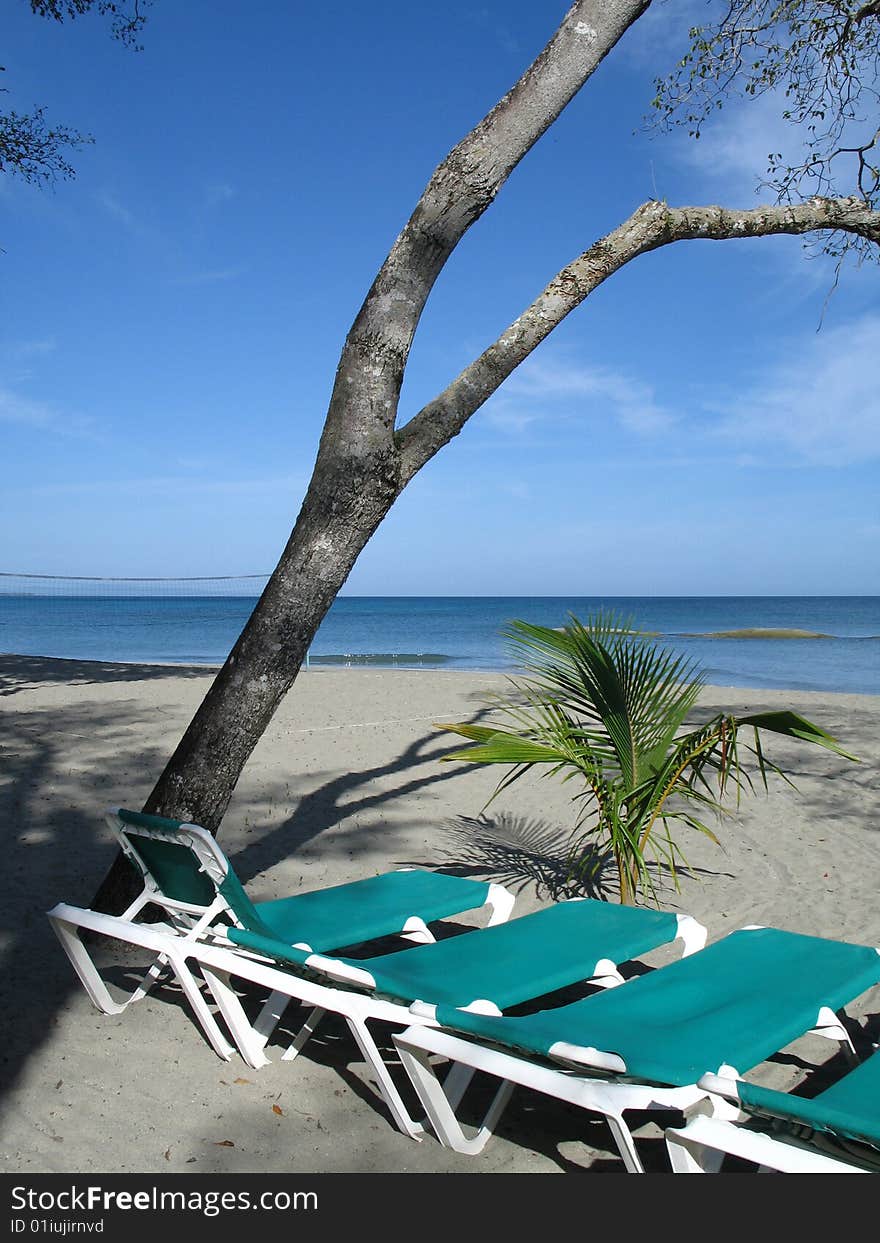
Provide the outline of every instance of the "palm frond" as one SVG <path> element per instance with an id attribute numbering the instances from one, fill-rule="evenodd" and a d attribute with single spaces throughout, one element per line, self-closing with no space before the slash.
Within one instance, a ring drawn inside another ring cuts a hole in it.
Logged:
<path id="1" fill-rule="evenodd" d="M 859 757 L 845 750 L 833 736 L 796 712 L 787 709 L 746 715 L 738 718 L 739 725 L 752 725 L 756 728 L 820 745 L 853 762 L 861 762 Z"/>
<path id="2" fill-rule="evenodd" d="M 687 862 L 671 826 L 679 823 L 720 843 L 704 818 L 709 811 L 718 818 L 732 814 L 722 801 L 733 788 L 738 806 L 741 794 L 754 788 L 746 760 L 751 753 L 764 787 L 771 772 L 792 784 L 788 776 L 766 754 L 761 734 L 767 732 L 821 745 L 848 759 L 855 760 L 831 735 L 793 711 L 773 711 L 739 717 L 721 712 L 696 728 L 686 729 L 687 720 L 704 684 L 703 675 L 692 662 L 662 647 L 624 616 L 601 611 L 583 624 L 573 616 L 559 629 L 514 620 L 505 631 L 513 657 L 522 665 L 523 675 L 509 679 L 508 694 L 496 696 L 491 705 L 504 724 L 445 723 L 436 727 L 459 735 L 472 744 L 441 757 L 446 761 L 505 765 L 508 769 L 488 802 L 538 766 L 544 776 L 578 781 L 576 831 L 584 830 L 570 862 L 571 877 L 613 860 L 619 876 L 621 902 L 633 901 L 640 893 L 657 899 L 651 868 L 666 870 L 677 888 L 679 870 Z M 744 726 L 754 736 L 754 747 L 740 746 L 739 735 Z"/>

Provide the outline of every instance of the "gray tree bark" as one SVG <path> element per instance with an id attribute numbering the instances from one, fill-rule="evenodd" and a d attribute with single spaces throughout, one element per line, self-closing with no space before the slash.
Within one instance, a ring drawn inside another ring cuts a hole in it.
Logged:
<path id="1" fill-rule="evenodd" d="M 856 200 L 815 200 L 795 206 L 732 211 L 716 207 L 673 208 L 651 201 L 557 274 L 530 307 L 441 394 L 398 431 L 395 427 L 404 369 L 425 301 L 448 258 L 467 230 L 491 204 L 510 172 L 552 123 L 624 33 L 647 9 L 651 0 L 577 0 L 542 53 L 507 94 L 438 167 L 379 272 L 344 343 L 310 486 L 287 546 L 255 610 L 148 799 L 144 810 L 202 824 L 216 832 L 243 768 L 301 667 L 312 638 L 360 553 L 412 476 L 460 431 L 470 417 L 547 335 L 603 281 L 637 256 L 672 242 L 841 229 L 880 241 L 880 215 L 866 211 Z M 99 910 L 119 910 L 131 899 L 129 867 L 118 857 L 93 900 Z"/>

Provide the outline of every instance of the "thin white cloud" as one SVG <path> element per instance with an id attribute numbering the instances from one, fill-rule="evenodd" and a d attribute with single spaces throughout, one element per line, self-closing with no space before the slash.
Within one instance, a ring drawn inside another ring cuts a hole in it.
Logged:
<path id="1" fill-rule="evenodd" d="M 31 380 L 34 374 L 33 363 L 53 352 L 57 347 L 53 339 L 0 342 L 0 362 L 3 366 L 7 395 L 17 386 L 24 384 Z"/>
<path id="2" fill-rule="evenodd" d="M 98 204 L 129 233 L 139 241 L 164 248 L 167 244 L 162 231 L 142 216 L 137 214 L 128 207 L 112 192 L 105 190 L 95 196 Z"/>
<path id="3" fill-rule="evenodd" d="M 775 191 L 765 183 L 771 175 L 771 159 L 778 168 L 798 167 L 809 157 L 807 123 L 784 119 L 784 113 L 794 105 L 780 86 L 753 97 L 729 97 L 722 108 L 712 112 L 702 126 L 700 139 L 689 138 L 686 126 L 666 138 L 678 163 L 698 174 L 697 184 L 708 193 L 748 203 L 774 201 Z M 857 189 L 852 181 L 856 166 L 854 156 L 848 166 L 841 160 L 835 161 L 834 170 L 840 181 L 836 189 L 823 189 L 822 193 L 848 194 Z M 864 122 L 852 121 L 840 140 L 839 147 L 853 147 L 863 138 Z M 798 193 L 805 199 L 816 189 L 813 183 L 805 182 Z"/>
<path id="4" fill-rule="evenodd" d="M 688 176 L 687 190 L 666 190 L 664 175 L 658 173 L 661 195 L 677 202 L 690 201 L 748 207 L 776 203 L 776 192 L 766 184 L 771 153 L 783 156 L 783 164 L 796 165 L 806 154 L 801 131 L 781 116 L 787 102 L 778 94 L 768 93 L 753 99 L 729 101 L 705 126 L 700 139 L 689 138 L 684 130 L 665 137 L 656 154 L 666 153 Z M 756 288 L 755 296 L 762 299 L 784 297 L 805 300 L 829 293 L 835 285 L 835 260 L 821 252 L 826 236 L 818 233 L 797 237 L 737 240 L 735 246 L 753 258 L 758 254 L 766 277 Z M 850 286 L 861 279 L 855 265 L 848 265 L 845 278 Z M 776 279 L 773 283 L 765 279 L 771 270 Z"/>
<path id="5" fill-rule="evenodd" d="M 52 352 L 58 347 L 54 339 L 43 339 L 16 341 L 7 341 L 0 343 L 0 351 L 4 358 L 16 360 L 27 359 L 37 356 L 42 356 Z"/>
<path id="6" fill-rule="evenodd" d="M 875 360 L 880 357 L 880 315 L 871 314 L 785 347 L 785 356 L 721 409 L 721 419 L 714 431 L 736 451 L 741 464 L 845 467 L 880 459 L 880 390 L 877 385 Z"/>
<path id="7" fill-rule="evenodd" d="M 0 422 L 20 425 L 36 431 L 47 432 L 63 436 L 90 437 L 95 434 L 94 420 L 87 416 L 78 415 L 61 409 L 49 402 L 26 397 L 8 387 L 0 387 Z"/>
<path id="8" fill-rule="evenodd" d="M 207 208 L 213 208 L 235 197 L 237 193 L 236 189 L 228 183 L 215 183 L 206 187 L 204 194 L 204 203 Z"/>
<path id="9" fill-rule="evenodd" d="M 689 30 L 706 22 L 709 15 L 704 0 L 654 0 L 650 7 L 627 32 L 621 43 L 621 54 L 639 67 L 647 67 L 654 78 L 661 78 L 670 73 L 690 46 Z"/>
<path id="10" fill-rule="evenodd" d="M 499 491 L 503 494 L 508 495 L 518 501 L 528 502 L 534 500 L 534 490 L 532 485 L 528 481 L 520 480 L 502 479 L 499 485 Z"/>
<path id="11" fill-rule="evenodd" d="M 54 425 L 57 420 L 56 414 L 47 403 L 25 398 L 8 389 L 0 389 L 0 421 L 21 424 L 36 428 L 46 428 Z"/>
<path id="12" fill-rule="evenodd" d="M 526 360 L 485 407 L 485 415 L 491 423 L 509 432 L 520 433 L 534 423 L 564 420 L 590 421 L 596 416 L 605 421 L 609 416 L 628 431 L 638 435 L 651 435 L 667 430 L 674 422 L 674 416 L 657 402 L 651 386 L 633 377 L 606 367 L 572 363 L 555 354 Z"/>
<path id="13" fill-rule="evenodd" d="M 707 195 L 752 205 L 756 197 L 763 201 L 773 202 L 773 193 L 760 185 L 766 180 L 771 153 L 789 153 L 792 163 L 797 157 L 799 143 L 796 129 L 781 116 L 785 103 L 771 93 L 745 101 L 731 100 L 704 125 L 699 139 L 690 138 L 684 129 L 672 137 L 671 144 L 677 158 L 685 166 L 698 174 L 698 183 Z"/>
<path id="14" fill-rule="evenodd" d="M 141 226 L 135 215 L 126 207 L 111 193 L 104 191 L 97 196 L 97 201 L 107 212 L 133 232 L 141 232 Z"/>
<path id="15" fill-rule="evenodd" d="M 135 478 L 83 479 L 62 483 L 50 483 L 27 487 L 29 495 L 50 496 L 68 496 L 149 494 L 155 497 L 174 498 L 214 495 L 255 495 L 264 498 L 270 495 L 298 496 L 304 492 L 307 481 L 304 475 L 293 474 L 281 476 L 237 479 L 223 478 L 199 478 L 184 474 Z"/>
<path id="16" fill-rule="evenodd" d="M 220 269 L 209 269 L 173 278 L 170 283 L 176 286 L 191 286 L 222 282 L 235 279 L 244 274 L 247 269 L 243 266 L 234 266 Z"/>

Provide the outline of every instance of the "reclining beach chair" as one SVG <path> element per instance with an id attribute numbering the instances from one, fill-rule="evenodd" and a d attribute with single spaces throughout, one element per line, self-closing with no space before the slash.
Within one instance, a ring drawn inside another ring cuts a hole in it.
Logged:
<path id="1" fill-rule="evenodd" d="M 115 808 L 106 815 L 122 849 L 144 879 L 143 892 L 120 918 L 131 919 L 150 903 L 161 906 L 186 935 L 198 934 L 217 919 L 283 940 L 306 941 L 317 950 L 353 945 L 398 932 L 413 941 L 433 941 L 427 923 L 488 906 L 491 925 L 508 919 L 515 898 L 501 885 L 417 869 L 402 869 L 346 884 L 253 904 L 215 838 L 201 826 Z"/>
<path id="2" fill-rule="evenodd" d="M 377 1020 L 401 1028 L 414 1022 L 433 1023 L 433 1004 L 444 1001 L 496 1014 L 503 1008 L 588 979 L 601 986 L 617 985 L 624 980 L 618 966 L 654 949 L 681 939 L 685 953 L 705 943 L 705 929 L 688 916 L 610 904 L 588 899 L 573 899 L 495 926 L 472 930 L 440 941 L 366 959 L 330 958 L 242 928 L 228 927 L 229 944 L 178 938 L 172 948 L 171 966 L 181 977 L 191 976 L 190 964 L 197 965 L 242 1056 L 253 1068 L 266 1064 L 265 1044 L 291 999 L 309 1008 L 309 1015 L 283 1056 L 287 1061 L 298 1054 L 326 1012 L 340 1016 L 351 1030 L 397 1127 L 414 1138 L 422 1137 L 424 1127 L 411 1117 L 367 1024 Z M 255 1022 L 248 1018 L 237 989 L 248 982 L 269 993 Z M 131 925 L 131 935 L 139 944 L 150 945 L 155 935 L 144 925 Z M 434 1000 L 416 1020 L 409 1004 L 427 996 Z M 463 1093 L 471 1073 L 465 1069 L 452 1090 Z M 89 927 L 91 913 L 80 919 Z"/>
<path id="3" fill-rule="evenodd" d="M 633 1173 L 644 1169 L 624 1114 L 630 1110 L 687 1110 L 706 1099 L 719 1114 L 733 1111 L 698 1082 L 708 1066 L 728 1078 L 753 1069 L 807 1032 L 825 1035 L 853 1050 L 844 1024 L 836 1013 L 880 981 L 880 951 L 764 927 L 737 931 L 693 955 L 570 1004 L 518 1017 L 493 1016 L 440 1005 L 431 1014 L 438 1027 L 414 1026 L 394 1036 L 394 1042 L 434 1130 L 443 1144 L 465 1154 L 482 1150 L 515 1085 L 521 1085 L 600 1114 L 606 1118 L 626 1168 Z M 480 1127 L 467 1135 L 456 1115 L 461 1092 L 445 1092 L 431 1060 L 435 1056 L 472 1071 L 484 1071 L 503 1081 Z"/>
<path id="4" fill-rule="evenodd" d="M 252 903 L 215 838 L 200 826 L 122 809 L 107 811 L 108 822 L 121 847 L 143 881 L 143 890 L 118 918 L 62 903 L 48 913 L 49 920 L 94 1005 L 105 1013 L 118 1013 L 143 996 L 164 972 L 172 969 L 216 1052 L 227 1058 L 234 1052 L 215 1021 L 179 950 L 178 941 L 225 940 L 226 928 L 237 925 L 263 935 L 323 950 L 355 945 L 394 933 L 414 942 L 434 941 L 428 923 L 486 906 L 491 926 L 508 919 L 515 899 L 503 886 L 410 868 L 273 901 Z M 82 930 L 154 950 L 157 957 L 129 995 L 121 1000 L 112 996 L 80 934 Z M 165 921 L 147 925 L 154 934 L 165 934 L 164 940 L 139 935 L 137 920 L 149 906 L 160 908 Z"/>
<path id="5" fill-rule="evenodd" d="M 829 1087 L 810 1099 L 709 1073 L 698 1081 L 705 1090 L 737 1105 L 740 1112 L 737 1122 L 696 1114 L 683 1129 L 668 1128 L 665 1139 L 673 1171 L 683 1173 L 718 1172 L 727 1153 L 758 1166 L 758 1172 L 775 1171 L 790 1173 L 880 1173 L 880 1052 L 876 1052 Z"/>
<path id="6" fill-rule="evenodd" d="M 432 1020 L 432 1007 L 440 1003 L 495 1014 L 521 1002 L 538 998 L 584 980 L 605 988 L 624 982 L 619 966 L 665 944 L 681 940 L 683 954 L 693 953 L 705 944 L 706 929 L 689 916 L 611 904 L 589 899 L 570 899 L 507 922 L 407 950 L 370 957 L 349 958 L 311 953 L 309 946 L 293 946 L 238 926 L 228 929 L 228 939 L 235 946 L 294 971 L 291 982 L 268 1000 L 256 1028 L 233 1025 L 233 1013 L 225 1014 L 244 1058 L 254 1065 L 288 1001 L 296 998 L 296 983 L 303 971 L 324 983 L 362 991 L 403 1004 L 422 1003 L 422 1016 Z M 285 1056 L 293 1057 L 302 1045 L 297 1040 Z M 308 1026 L 312 1031 L 320 1016 L 314 1015 Z"/>

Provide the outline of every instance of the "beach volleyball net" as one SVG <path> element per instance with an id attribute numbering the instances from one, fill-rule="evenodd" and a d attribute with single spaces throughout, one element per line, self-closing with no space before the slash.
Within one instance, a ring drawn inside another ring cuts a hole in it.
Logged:
<path id="1" fill-rule="evenodd" d="M 0 572 L 0 597 L 41 597 L 49 600 L 82 599 L 131 599 L 217 597 L 259 597 L 269 578 L 269 574 L 187 577 L 114 577 L 49 575 Z"/>
<path id="2" fill-rule="evenodd" d="M 64 576 L 0 572 L 0 653 L 108 661 L 211 665 L 223 662 L 248 619 L 269 578 L 267 574 L 162 578 L 135 577 Z"/>

